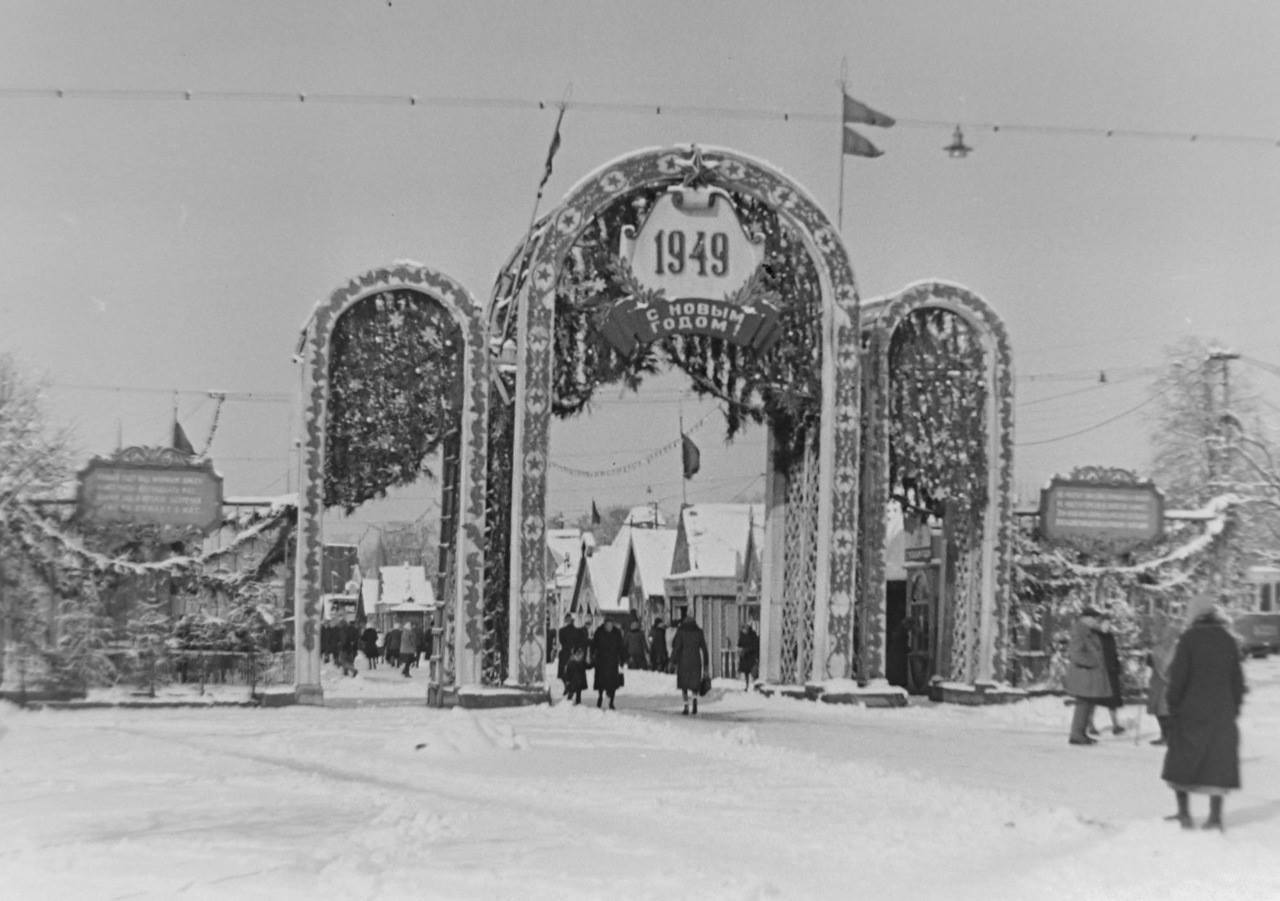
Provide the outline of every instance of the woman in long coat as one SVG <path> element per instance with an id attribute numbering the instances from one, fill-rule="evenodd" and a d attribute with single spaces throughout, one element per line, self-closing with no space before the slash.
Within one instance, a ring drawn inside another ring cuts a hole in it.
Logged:
<path id="1" fill-rule="evenodd" d="M 1099 706 L 1105 707 L 1108 711 L 1112 726 L 1112 732 L 1117 735 L 1123 734 L 1125 730 L 1118 719 L 1118 712 L 1124 705 L 1122 693 L 1121 674 L 1121 665 L 1113 625 L 1104 614 L 1095 630 L 1101 643 L 1103 661 L 1110 691 L 1108 696 L 1099 702 Z M 1092 718 L 1086 734 L 1097 735 L 1099 731 L 1092 725 Z"/>
<path id="2" fill-rule="evenodd" d="M 1111 692 L 1105 669 L 1105 663 L 1101 641 L 1095 630 L 1100 620 L 1100 612 L 1091 607 L 1085 607 L 1073 626 L 1068 652 L 1068 668 L 1064 683 L 1066 692 L 1076 698 L 1069 740 L 1072 745 L 1092 745 L 1097 741 L 1086 734 L 1095 706 L 1109 698 Z"/>
<path id="3" fill-rule="evenodd" d="M 697 700 L 704 670 L 709 668 L 709 653 L 704 633 L 690 614 L 686 616 L 676 630 L 671 649 L 671 657 L 677 676 L 677 687 L 681 689 L 684 705 L 683 714 L 690 714 L 690 694 L 692 691 L 692 713 L 697 715 Z"/>
<path id="4" fill-rule="evenodd" d="M 1184 828 L 1190 828 L 1189 792 L 1210 795 L 1210 814 L 1202 828 L 1222 830 L 1223 797 L 1227 791 L 1240 787 L 1238 717 L 1245 690 L 1238 645 L 1210 597 L 1198 597 L 1187 605 L 1190 624 L 1179 640 L 1170 669 L 1166 693 L 1171 729 L 1161 777 L 1174 790 L 1178 807 L 1176 818 Z"/>
<path id="5" fill-rule="evenodd" d="M 613 621 L 606 619 L 592 637 L 591 648 L 592 652 L 591 661 L 595 671 L 593 687 L 598 693 L 597 707 L 601 707 L 606 693 L 609 700 L 608 709 L 614 709 L 615 693 L 622 684 L 621 667 L 626 655 L 626 649 L 622 633 Z"/>
<path id="6" fill-rule="evenodd" d="M 1166 745 L 1168 741 L 1170 715 L 1166 694 L 1169 672 L 1177 642 L 1180 634 L 1176 623 L 1166 621 L 1158 624 L 1156 632 L 1156 639 L 1147 656 L 1147 663 L 1151 671 L 1147 689 L 1146 711 L 1156 717 L 1160 730 L 1160 737 L 1151 741 L 1152 745 Z"/>

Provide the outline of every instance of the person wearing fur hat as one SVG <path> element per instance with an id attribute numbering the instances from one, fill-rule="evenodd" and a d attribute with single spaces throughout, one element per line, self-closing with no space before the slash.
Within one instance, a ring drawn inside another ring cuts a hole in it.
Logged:
<path id="1" fill-rule="evenodd" d="M 1223 796 L 1240 785 L 1238 717 L 1245 690 L 1238 645 L 1211 596 L 1200 596 L 1188 602 L 1188 626 L 1179 639 L 1171 662 L 1165 695 L 1170 717 L 1169 737 L 1161 776 L 1175 793 L 1177 812 L 1173 817 L 1184 828 L 1192 828 L 1189 794 L 1209 794 L 1211 811 L 1202 828 L 1222 830 Z"/>
<path id="2" fill-rule="evenodd" d="M 1084 607 L 1073 626 L 1068 651 L 1068 668 L 1064 682 L 1065 691 L 1075 698 L 1069 741 L 1073 745 L 1091 745 L 1097 742 L 1087 734 L 1096 705 L 1112 696 L 1106 670 L 1102 643 L 1097 631 L 1101 618 L 1100 612 L 1092 607 Z"/>

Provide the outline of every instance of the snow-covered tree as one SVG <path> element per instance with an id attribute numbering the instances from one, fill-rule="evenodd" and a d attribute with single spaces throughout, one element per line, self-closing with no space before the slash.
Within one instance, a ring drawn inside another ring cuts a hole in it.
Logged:
<path id="1" fill-rule="evenodd" d="M 27 663 L 35 661 L 38 649 L 47 641 L 47 621 L 41 610 L 41 601 L 49 602 L 48 593 L 41 587 L 39 574 L 26 558 L 16 519 L 16 505 L 21 501 L 51 494 L 63 485 L 68 473 L 69 432 L 49 428 L 42 399 L 42 384 L 25 373 L 13 354 L 4 352 L 0 354 L 0 671 L 25 671 Z M 2 658 L 8 648 L 17 658 L 7 662 Z"/>
<path id="2" fill-rule="evenodd" d="M 1155 384 L 1155 413 L 1151 438 L 1154 480 L 1165 492 L 1167 501 L 1174 506 L 1199 507 L 1215 497 L 1229 494 L 1242 498 L 1233 550 L 1243 560 L 1280 560 L 1280 459 L 1263 416 L 1257 390 L 1236 362 L 1239 355 L 1197 338 L 1187 338 L 1167 350 L 1167 367 Z"/>

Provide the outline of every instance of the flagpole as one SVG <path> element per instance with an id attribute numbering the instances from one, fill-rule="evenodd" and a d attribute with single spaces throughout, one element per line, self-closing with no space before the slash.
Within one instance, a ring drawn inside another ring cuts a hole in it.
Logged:
<path id="1" fill-rule="evenodd" d="M 837 215 L 837 230 L 842 236 L 843 230 L 843 213 L 845 170 L 845 154 L 842 141 L 840 155 L 839 184 Z M 842 107 L 841 128 L 843 138 L 844 123 L 843 114 L 843 101 L 847 93 L 848 64 L 847 57 L 842 57 L 840 86 Z"/>
<path id="2" fill-rule="evenodd" d="M 681 463 L 682 461 L 681 474 L 682 500 L 681 507 L 682 511 L 687 505 L 687 479 L 684 468 L 684 437 L 682 411 L 682 406 L 678 415 L 679 430 L 681 438 Z"/>

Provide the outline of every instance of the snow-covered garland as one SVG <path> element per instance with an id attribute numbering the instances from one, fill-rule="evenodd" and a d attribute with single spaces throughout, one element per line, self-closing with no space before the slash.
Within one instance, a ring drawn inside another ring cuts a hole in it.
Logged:
<path id="1" fill-rule="evenodd" d="M 324 484 L 326 506 L 341 506 L 349 513 L 367 500 L 383 496 L 389 486 L 412 484 L 423 474 L 423 460 L 438 448 L 447 430 L 455 428 L 462 401 L 461 363 L 462 335 L 445 310 L 417 291 L 385 291 L 361 301 L 342 314 L 333 332 Z"/>
<path id="2" fill-rule="evenodd" d="M 252 573 L 227 574 L 207 571 L 221 559 L 236 553 L 254 539 L 280 525 L 294 513 L 294 506 L 286 503 L 275 504 L 251 525 L 235 535 L 227 545 L 200 555 L 180 555 L 153 562 L 137 562 L 96 552 L 84 547 L 80 540 L 67 535 L 58 527 L 25 502 L 17 501 L 7 508 L 5 523 L 32 558 L 63 572 L 71 569 L 86 570 L 92 575 L 114 574 L 139 575 L 196 576 L 203 587 L 234 592 L 252 578 Z"/>
<path id="3" fill-rule="evenodd" d="M 942 308 L 927 308 L 907 314 L 894 331 L 890 351 L 889 486 L 909 506 L 920 506 L 936 516 L 942 512 L 935 505 L 945 498 L 955 502 L 962 523 L 981 514 L 988 502 L 988 469 L 984 415 L 986 400 L 982 349 L 972 329 L 960 316 Z M 966 537 L 973 529 L 962 529 Z"/>
<path id="4" fill-rule="evenodd" d="M 635 390 L 646 376 L 662 371 L 664 359 L 690 375 L 695 392 L 722 401 L 728 440 L 748 422 L 770 422 L 780 437 L 778 463 L 787 470 L 791 451 L 803 444 L 803 436 L 817 425 L 821 400 L 820 367 L 821 288 L 813 262 L 800 240 L 785 228 L 779 216 L 764 203 L 740 194 L 732 198 L 746 226 L 764 238 L 765 263 L 751 289 L 779 297 L 782 338 L 764 355 L 738 347 L 722 339 L 696 335 L 673 335 L 623 356 L 603 340 L 594 323 L 599 312 L 632 293 L 644 293 L 616 257 L 616 237 L 624 226 L 637 227 L 644 211 L 662 189 L 648 188 L 618 198 L 583 233 L 561 272 L 556 294 L 553 413 L 562 418 L 582 413 L 600 387 L 620 382 Z"/>

